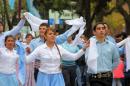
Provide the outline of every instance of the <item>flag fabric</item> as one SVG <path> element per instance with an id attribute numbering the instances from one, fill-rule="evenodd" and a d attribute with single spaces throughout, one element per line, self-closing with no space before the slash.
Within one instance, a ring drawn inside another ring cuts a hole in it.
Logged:
<path id="1" fill-rule="evenodd" d="M 37 17 L 41 18 L 41 17 L 38 11 L 33 5 L 33 0 L 26 0 L 27 6 L 28 9 L 30 13 Z"/>
<path id="2" fill-rule="evenodd" d="M 54 25 L 55 22 L 53 18 L 50 18 L 49 21 L 49 25 Z"/>
<path id="3" fill-rule="evenodd" d="M 15 0 L 9 0 L 9 5 L 12 10 L 14 9 Z"/>
<path id="4" fill-rule="evenodd" d="M 19 54 L 18 67 L 19 67 L 18 70 L 18 78 L 21 84 L 24 85 L 25 84 L 26 74 L 26 69 L 25 65 L 26 67 L 25 60 L 25 50 L 23 44 L 18 40 L 17 42 L 16 40 L 16 45 L 17 45 L 16 49 L 18 56 Z"/>
<path id="5" fill-rule="evenodd" d="M 63 25 L 63 19 L 59 19 L 59 24 L 62 25 Z"/>
<path id="6" fill-rule="evenodd" d="M 40 24 L 43 23 L 48 23 L 48 20 L 44 20 L 39 18 L 28 12 L 25 12 L 24 15 L 29 24 L 31 25 L 32 31 L 38 31 L 39 29 Z"/>

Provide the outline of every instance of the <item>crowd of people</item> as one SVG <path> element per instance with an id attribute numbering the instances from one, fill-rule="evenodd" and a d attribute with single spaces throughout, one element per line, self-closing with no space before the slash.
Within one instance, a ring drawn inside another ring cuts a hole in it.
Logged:
<path id="1" fill-rule="evenodd" d="M 130 37 L 124 32 L 117 34 L 113 37 L 111 36 L 109 27 L 106 23 L 102 22 L 97 23 L 93 27 L 93 37 L 88 38 L 83 35 L 85 29 L 84 28 L 86 24 L 81 17 L 76 19 L 70 20 L 65 20 L 66 24 L 71 25 L 71 28 L 66 31 L 62 34 L 57 35 L 56 30 L 51 28 L 46 21 L 38 18 L 27 12 L 26 12 L 17 25 L 13 29 L 9 31 L 3 32 L 3 24 L 4 23 L 0 22 L 0 56 L 0 86 L 130 86 L 130 53 L 129 55 L 130 47 Z M 23 27 L 26 20 L 27 20 L 35 32 L 37 30 L 39 33 L 39 37 L 35 37 L 30 33 L 26 34 L 25 41 L 20 41 L 20 31 Z M 74 33 L 77 32 L 79 33 Z"/>

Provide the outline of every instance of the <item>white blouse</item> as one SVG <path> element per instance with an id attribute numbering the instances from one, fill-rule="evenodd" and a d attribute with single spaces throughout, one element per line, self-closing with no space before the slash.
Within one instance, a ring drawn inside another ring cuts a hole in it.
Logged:
<path id="1" fill-rule="evenodd" d="M 0 48 L 0 73 L 8 74 L 12 74 L 16 72 L 16 62 L 18 58 L 18 56 L 15 50 L 10 51 L 10 50 L 4 47 L 5 48 Z"/>
<path id="2" fill-rule="evenodd" d="M 34 61 L 36 59 L 40 59 L 41 61 L 39 71 L 49 74 L 61 73 L 60 65 L 61 63 L 61 59 L 56 46 L 54 46 L 51 48 L 49 48 L 46 44 L 46 43 L 38 47 L 28 56 L 26 58 L 27 63 Z M 62 59 L 67 60 L 76 60 L 81 57 L 84 53 L 84 51 L 82 49 L 78 51 L 80 52 L 75 53 L 71 53 L 66 50 L 60 46 L 58 44 L 58 47 L 60 51 L 62 58 Z"/>

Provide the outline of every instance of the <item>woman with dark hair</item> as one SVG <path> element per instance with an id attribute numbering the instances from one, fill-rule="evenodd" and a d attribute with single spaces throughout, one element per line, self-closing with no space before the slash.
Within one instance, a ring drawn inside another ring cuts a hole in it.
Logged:
<path id="1" fill-rule="evenodd" d="M 34 73 L 34 63 L 32 62 L 33 63 L 26 64 L 26 79 L 25 86 L 35 86 Z M 26 41 L 23 43 L 23 44 L 25 48 L 25 52 L 27 56 L 30 52 L 30 43 L 33 38 L 33 35 L 29 33 L 25 36 Z"/>
<path id="2" fill-rule="evenodd" d="M 0 49 L 0 85 L 3 86 L 18 86 L 18 81 L 16 77 L 16 65 L 18 58 L 19 57 L 14 49 L 15 45 L 15 40 L 13 36 L 9 35 L 5 37 L 5 47 L 1 48 Z"/>
<path id="3" fill-rule="evenodd" d="M 37 82 L 37 86 L 65 86 L 64 80 L 63 77 L 61 70 L 61 65 L 60 67 L 61 61 L 61 59 L 68 60 L 76 60 L 81 57 L 84 53 L 85 48 L 78 51 L 80 52 L 74 53 L 75 54 L 69 52 L 60 46 L 55 43 L 56 36 L 52 29 L 48 28 L 45 32 L 45 44 L 43 44 L 35 49 L 30 55 L 26 57 L 26 62 L 29 63 L 35 60 L 35 59 L 39 59 L 41 61 L 38 75 Z M 85 49 L 87 47 L 86 45 Z"/>

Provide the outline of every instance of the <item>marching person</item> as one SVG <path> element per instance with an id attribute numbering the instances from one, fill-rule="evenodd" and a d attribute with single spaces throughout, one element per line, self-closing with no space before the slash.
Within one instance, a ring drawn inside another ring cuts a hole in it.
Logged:
<path id="1" fill-rule="evenodd" d="M 67 61 L 69 60 L 62 60 L 62 71 L 65 82 L 65 86 L 75 86 L 76 72 L 76 70 L 77 66 L 75 61 L 73 60 Z M 70 37 L 68 37 L 67 41 L 61 45 L 63 48 L 72 53 L 74 53 L 78 52 L 79 48 L 77 47 L 79 46 L 73 45 L 73 40 L 71 35 Z"/>
<path id="2" fill-rule="evenodd" d="M 103 23 L 99 23 L 95 25 L 93 29 L 93 34 L 94 32 L 95 37 L 90 38 L 90 45 L 88 49 L 86 50 L 85 57 L 86 63 L 88 67 L 87 73 L 89 74 L 89 80 L 90 86 L 112 86 L 112 77 L 113 79 L 112 70 L 118 65 L 119 61 L 119 53 L 117 49 L 113 43 L 106 39 L 106 31 L 105 27 Z"/>
<path id="3" fill-rule="evenodd" d="M 44 36 L 44 34 L 48 27 L 49 27 L 48 24 L 44 23 L 42 23 L 39 27 L 39 37 L 35 39 L 32 40 L 30 44 L 31 48 L 31 52 L 35 50 L 38 46 L 42 45 L 45 41 Z M 74 25 L 68 30 L 62 34 L 61 34 L 57 36 L 56 35 L 56 40 L 55 40 L 57 44 L 61 44 L 65 42 L 69 36 L 71 36 L 76 30 L 77 29 L 78 30 L 80 26 L 79 24 L 78 26 L 79 21 L 77 20 L 73 21 L 74 24 L 75 24 L 76 21 L 77 23 L 77 25 Z M 35 75 L 35 80 L 37 80 L 37 75 L 39 66 L 39 62 L 40 61 L 36 60 L 36 62 L 35 66 L 36 64 L 35 68 L 34 77 Z"/>
<path id="4" fill-rule="evenodd" d="M 85 48 L 86 50 L 87 45 L 86 43 L 86 47 L 85 47 L 77 52 L 77 53 L 74 54 L 67 51 L 63 48 L 55 43 L 56 36 L 54 32 L 53 33 L 52 29 L 49 28 L 45 31 L 44 36 L 45 34 L 44 39 L 45 37 L 45 43 L 35 49 L 30 55 L 26 57 L 26 62 L 29 63 L 35 60 L 35 59 L 39 59 L 41 61 L 38 75 L 37 82 L 37 86 L 65 86 L 64 80 L 62 75 L 61 70 L 60 63 L 61 65 L 61 59 L 68 60 L 75 60 L 82 56 L 84 53 Z"/>
<path id="5" fill-rule="evenodd" d="M 29 64 L 26 64 L 26 79 L 25 86 L 35 86 L 34 73 L 34 62 L 33 62 Z M 30 43 L 33 38 L 33 35 L 29 33 L 25 36 L 26 41 L 23 43 L 23 44 L 25 48 L 25 51 L 26 55 L 30 54 Z"/>
<path id="6" fill-rule="evenodd" d="M 18 81 L 16 77 L 16 65 L 18 61 L 18 57 L 19 57 L 17 54 L 17 53 L 14 48 L 15 46 L 15 40 L 13 36 L 11 35 L 9 35 L 5 37 L 5 42 L 4 40 L 5 44 L 5 47 L 0 48 L 0 85 L 3 86 L 19 86 L 18 83 Z"/>

